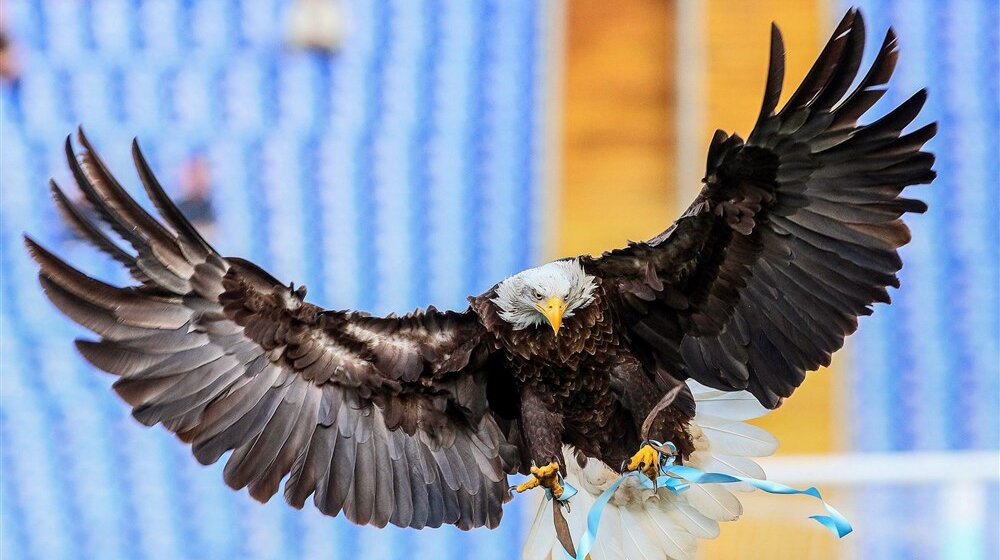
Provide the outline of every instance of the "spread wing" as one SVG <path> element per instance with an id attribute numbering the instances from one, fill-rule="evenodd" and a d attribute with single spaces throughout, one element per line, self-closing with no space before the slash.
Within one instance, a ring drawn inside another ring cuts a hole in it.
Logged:
<path id="1" fill-rule="evenodd" d="M 717 389 L 748 389 L 767 407 L 775 407 L 803 381 L 806 372 L 830 363 L 831 355 L 858 326 L 858 316 L 871 314 L 873 302 L 890 302 L 886 287 L 899 285 L 895 274 L 902 266 L 896 250 L 910 240 L 910 232 L 900 218 L 906 212 L 925 212 L 925 203 L 899 196 L 906 186 L 933 181 L 933 155 L 920 149 L 937 132 L 934 124 L 903 134 L 923 106 L 927 94 L 922 90 L 883 117 L 863 126 L 857 122 L 884 93 L 897 59 L 897 41 L 891 29 L 870 69 L 853 91 L 866 35 L 860 13 L 850 10 L 804 80 L 780 111 L 775 112 L 783 82 L 784 53 L 780 31 L 773 27 L 769 73 L 761 114 L 746 142 L 717 131 L 710 148 L 704 188 L 686 213 L 666 231 L 649 241 L 583 260 L 586 268 L 616 290 L 618 312 L 630 330 L 632 345 L 667 367 Z"/>
<path id="2" fill-rule="evenodd" d="M 342 512 L 358 524 L 434 527 L 445 523 L 467 528 L 498 525 L 508 491 L 502 454 L 508 448 L 487 406 L 480 325 L 472 313 L 440 312 L 433 309 L 398 318 L 378 318 L 351 311 L 327 311 L 304 301 L 305 290 L 283 285 L 247 260 L 220 257 L 183 217 L 158 184 L 136 144 L 132 149 L 140 177 L 162 220 L 157 220 L 136 203 L 110 174 L 81 133 L 85 151 L 79 163 L 67 138 L 66 152 L 74 177 L 101 219 L 130 244 L 135 254 L 118 246 L 52 183 L 55 202 L 68 223 L 82 236 L 126 266 L 140 284 L 122 289 L 90 278 L 26 237 L 28 248 L 41 267 L 40 282 L 51 301 L 70 318 L 101 336 L 97 341 L 77 341 L 80 352 L 97 367 L 119 376 L 113 387 L 133 408 L 134 416 L 147 425 L 161 423 L 191 445 L 198 461 L 209 465 L 231 450 L 223 474 L 232 488 L 248 487 L 251 495 L 262 502 L 274 496 L 286 475 L 285 498 L 299 508 L 311 494 L 318 509 L 331 516 Z"/>

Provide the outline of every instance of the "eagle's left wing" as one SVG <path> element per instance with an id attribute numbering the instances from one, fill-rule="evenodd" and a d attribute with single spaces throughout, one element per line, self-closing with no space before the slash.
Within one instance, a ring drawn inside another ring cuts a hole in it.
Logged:
<path id="1" fill-rule="evenodd" d="M 830 363 L 831 355 L 858 326 L 858 316 L 870 314 L 873 302 L 890 302 L 886 287 L 899 285 L 895 274 L 902 265 L 896 250 L 911 238 L 901 215 L 926 210 L 925 203 L 899 196 L 906 186 L 933 181 L 933 155 L 920 149 L 937 131 L 934 124 L 903 134 L 927 98 L 923 90 L 875 122 L 861 126 L 858 121 L 885 92 L 898 55 L 895 34 L 890 30 L 869 72 L 851 92 L 860 64 L 866 35 L 861 15 L 853 9 L 844 18 L 801 85 L 777 113 L 784 71 L 784 50 L 779 30 L 773 27 L 769 73 L 761 114 L 747 141 L 717 131 L 709 150 L 705 187 L 685 214 L 660 236 L 580 262 L 616 296 L 616 309 L 630 332 L 630 341 L 639 353 L 653 356 L 662 368 L 721 390 L 749 390 L 766 406 L 774 408 L 804 380 L 805 372 Z"/>
<path id="2" fill-rule="evenodd" d="M 232 450 L 224 471 L 225 481 L 234 488 L 248 487 L 251 495 L 264 502 L 275 494 L 286 476 L 285 497 L 297 508 L 312 494 L 319 510 L 333 516 L 341 512 L 358 524 L 434 527 L 446 523 L 465 528 L 498 525 L 507 494 L 505 471 L 512 466 L 504 457 L 516 457 L 495 422 L 487 402 L 483 364 L 490 350 L 482 341 L 482 327 L 473 313 L 425 311 L 402 317 L 372 317 L 360 312 L 324 310 L 303 300 L 305 290 L 282 284 L 250 262 L 220 256 L 194 229 L 165 194 L 135 145 L 133 151 L 140 177 L 163 220 L 152 217 L 116 182 L 80 133 L 85 149 L 81 166 L 67 138 L 66 153 L 75 178 L 100 217 L 134 248 L 136 255 L 120 248 L 52 183 L 57 206 L 78 233 L 127 267 L 141 285 L 122 289 L 86 276 L 28 238 L 28 248 L 40 266 L 40 280 L 50 300 L 71 319 L 101 336 L 99 341 L 78 341 L 78 349 L 93 365 L 119 376 L 113 387 L 146 425 L 160 423 L 192 445 L 195 458 L 208 465 Z"/>

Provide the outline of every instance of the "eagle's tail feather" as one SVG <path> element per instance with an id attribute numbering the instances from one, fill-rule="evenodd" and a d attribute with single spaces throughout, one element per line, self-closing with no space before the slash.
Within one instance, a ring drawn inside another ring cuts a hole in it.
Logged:
<path id="1" fill-rule="evenodd" d="M 637 487 L 630 479 L 621 485 L 604 511 L 597 539 L 590 553 L 591 560 L 683 560 L 695 558 L 698 538 L 714 538 L 720 533 L 719 522 L 736 520 L 742 512 L 742 506 L 732 491 L 752 490 L 747 484 L 691 485 L 690 489 L 678 495 L 662 487 L 655 493 Z M 749 393 L 716 391 L 689 380 L 689 384 L 697 404 L 697 413 L 691 425 L 697 451 L 691 455 L 688 464 L 701 470 L 764 479 L 763 470 L 750 457 L 768 456 L 777 448 L 777 441 L 768 432 L 742 422 L 766 414 L 767 410 Z M 581 469 L 572 449 L 567 447 L 563 449 L 568 482 L 580 491 L 571 500 L 571 510 L 565 515 L 576 546 L 586 527 L 586 517 L 597 497 L 620 476 L 600 461 L 590 460 Z M 536 515 L 523 550 L 525 560 L 562 560 L 565 556 L 554 529 L 552 503 L 543 500 Z"/>

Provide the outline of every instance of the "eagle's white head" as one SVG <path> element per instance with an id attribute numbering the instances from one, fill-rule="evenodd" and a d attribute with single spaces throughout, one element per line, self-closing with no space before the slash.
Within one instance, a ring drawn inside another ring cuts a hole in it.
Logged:
<path id="1" fill-rule="evenodd" d="M 499 309 L 499 316 L 512 325 L 515 331 L 548 323 L 557 335 L 564 318 L 572 317 L 575 312 L 587 306 L 594 301 L 595 277 L 587 275 L 577 259 L 557 261 L 523 271 L 502 281 L 496 288 L 496 297 L 491 300 Z"/>

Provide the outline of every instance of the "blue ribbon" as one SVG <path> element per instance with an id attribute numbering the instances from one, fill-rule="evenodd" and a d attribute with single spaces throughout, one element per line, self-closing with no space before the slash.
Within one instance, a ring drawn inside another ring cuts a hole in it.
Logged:
<path id="1" fill-rule="evenodd" d="M 565 481 L 561 475 L 559 475 L 558 479 L 563 489 L 563 491 L 558 499 L 559 502 L 564 503 L 569 502 L 567 501 L 578 493 L 577 489 Z M 547 499 L 551 501 L 554 497 L 551 490 L 546 487 L 545 490 L 545 495 Z"/>
<path id="2" fill-rule="evenodd" d="M 729 475 L 720 473 L 707 473 L 695 468 L 681 465 L 670 466 L 667 472 L 678 476 L 693 483 L 702 484 L 744 482 L 767 493 L 788 495 L 801 494 L 812 496 L 822 502 L 829 515 L 814 515 L 809 517 L 821 524 L 840 539 L 852 532 L 853 528 L 846 518 L 833 507 L 824 501 L 819 491 L 814 487 L 810 487 L 804 490 L 797 489 L 775 482 L 747 477 Z"/>
<path id="3" fill-rule="evenodd" d="M 719 484 L 743 482 L 761 490 L 773 494 L 803 494 L 811 496 L 821 501 L 829 514 L 810 516 L 840 538 L 852 532 L 852 526 L 842 514 L 823 500 L 819 491 L 814 486 L 802 491 L 776 482 L 746 477 L 707 472 L 688 466 L 673 464 L 677 448 L 671 443 L 662 444 L 651 440 L 649 444 L 659 448 L 668 447 L 671 453 L 660 453 L 660 471 L 661 475 L 652 480 L 642 473 L 635 471 L 625 473 L 599 496 L 587 515 L 587 529 L 580 538 L 575 558 L 564 550 L 564 557 L 570 560 L 585 560 L 595 543 L 603 511 L 618 488 L 627 478 L 634 477 L 638 478 L 640 487 L 655 491 L 659 487 L 666 487 L 676 495 L 690 488 L 690 483 L 699 484 Z M 564 483 L 566 490 L 560 497 L 560 501 L 565 501 L 577 493 L 576 489 Z M 551 493 L 547 492 L 548 499 L 552 498 Z"/>

